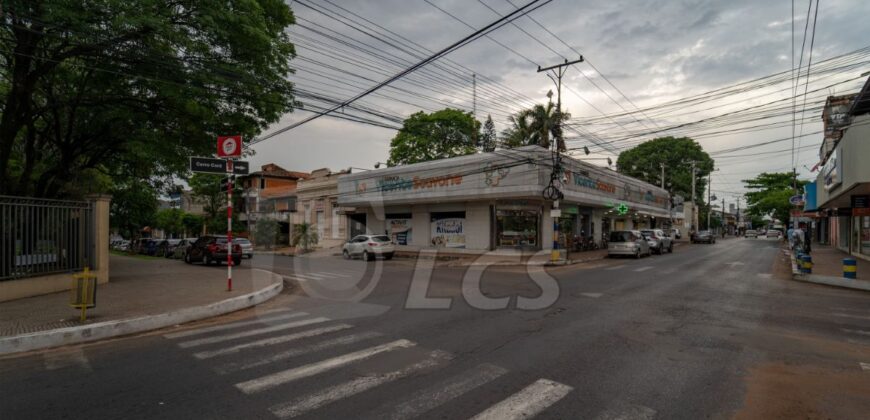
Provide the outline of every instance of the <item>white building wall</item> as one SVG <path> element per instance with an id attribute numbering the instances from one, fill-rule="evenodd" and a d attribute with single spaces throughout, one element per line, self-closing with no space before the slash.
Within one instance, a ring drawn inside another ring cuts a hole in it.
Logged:
<path id="1" fill-rule="evenodd" d="M 552 250 L 553 242 L 553 219 L 550 215 L 551 203 L 544 204 L 544 210 L 542 213 L 542 225 L 540 230 L 541 232 L 541 248 L 547 250 Z"/>
<path id="2" fill-rule="evenodd" d="M 427 206 L 423 205 L 412 207 L 412 245 L 421 247 L 430 245 L 431 230 L 430 227 L 430 214 Z"/>
<path id="3" fill-rule="evenodd" d="M 477 202 L 473 203 L 468 203 L 466 207 L 466 220 L 464 225 L 467 249 L 484 250 L 489 249 L 490 243 L 490 221 L 489 206 L 487 202 Z"/>
<path id="4" fill-rule="evenodd" d="M 383 211 L 378 216 L 372 208 L 368 208 L 366 211 L 366 229 L 368 234 L 385 234 L 385 221 L 383 217 Z"/>

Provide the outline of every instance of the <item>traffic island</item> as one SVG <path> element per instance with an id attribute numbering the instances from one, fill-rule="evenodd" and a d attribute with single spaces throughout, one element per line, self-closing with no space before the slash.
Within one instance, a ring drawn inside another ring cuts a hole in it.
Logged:
<path id="1" fill-rule="evenodd" d="M 69 307 L 69 292 L 56 293 L 0 303 L 0 355 L 88 342 L 143 332 L 221 315 L 251 307 L 266 301 L 279 294 L 283 289 L 282 277 L 266 270 L 252 269 L 242 266 L 234 270 L 234 291 L 226 291 L 226 268 L 189 265 L 177 260 L 144 260 L 120 256 L 112 256 L 111 282 L 99 285 L 95 307 L 88 310 L 87 322 L 79 322 L 79 313 Z"/>

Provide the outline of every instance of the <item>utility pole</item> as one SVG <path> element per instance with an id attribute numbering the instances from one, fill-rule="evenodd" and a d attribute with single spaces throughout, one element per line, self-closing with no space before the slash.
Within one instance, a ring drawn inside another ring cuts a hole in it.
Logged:
<path id="1" fill-rule="evenodd" d="M 708 192 L 708 205 L 707 230 L 709 231 L 711 226 L 710 225 L 711 214 L 712 206 L 711 194 L 712 178 L 712 170 L 711 172 L 708 176 L 708 182 L 707 186 Z"/>
<path id="2" fill-rule="evenodd" d="M 692 189 L 692 194 L 691 198 L 692 210 L 691 229 L 693 232 L 698 224 L 698 213 L 696 207 L 697 203 L 696 202 L 696 161 L 691 161 L 692 169 L 692 177 L 691 181 Z"/>
<path id="3" fill-rule="evenodd" d="M 564 143 L 561 126 L 562 121 L 561 106 L 561 82 L 567 67 L 573 64 L 584 61 L 582 55 L 579 59 L 569 62 L 566 58 L 563 63 L 544 68 L 538 67 L 537 72 L 547 72 L 547 76 L 556 84 L 557 88 L 556 122 L 555 123 L 554 138 L 552 139 L 553 157 L 553 169 L 551 173 L 551 178 L 548 186 L 544 191 L 544 198 L 548 199 L 553 201 L 553 208 L 550 215 L 553 219 L 553 246 L 551 254 L 551 261 L 556 261 L 560 259 L 560 253 L 558 249 L 559 233 L 559 221 L 560 211 L 558 208 L 559 200 L 563 195 L 556 185 L 561 182 L 560 177 L 562 172 L 561 163 L 561 154 Z"/>
<path id="4" fill-rule="evenodd" d="M 722 202 L 722 217 L 723 233 L 723 237 L 726 230 L 726 222 L 725 203 L 725 199 L 723 195 Z"/>
<path id="5" fill-rule="evenodd" d="M 659 164 L 662 168 L 662 189 L 665 189 L 665 163 L 663 162 Z"/>
<path id="6" fill-rule="evenodd" d="M 473 116 L 476 121 L 476 74 L 474 73 L 472 74 L 473 94 Z"/>

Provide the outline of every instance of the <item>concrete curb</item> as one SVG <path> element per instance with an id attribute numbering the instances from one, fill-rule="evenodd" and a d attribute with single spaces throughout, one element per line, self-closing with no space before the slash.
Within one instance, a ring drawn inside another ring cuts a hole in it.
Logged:
<path id="1" fill-rule="evenodd" d="M 786 250 L 790 260 L 792 268 L 792 278 L 795 280 L 806 282 L 826 285 L 857 290 L 870 291 L 870 282 L 863 280 L 851 280 L 839 277 L 801 273 L 798 267 L 797 262 L 792 252 Z"/>
<path id="2" fill-rule="evenodd" d="M 63 328 L 13 336 L 0 338 L 0 355 L 36 350 L 89 342 L 148 331 L 222 315 L 251 307 L 271 299 L 282 291 L 284 286 L 282 276 L 266 270 L 254 269 L 270 274 L 276 281 L 268 286 L 254 292 L 206 305 L 193 307 L 160 314 L 102 322 L 89 325 Z"/>

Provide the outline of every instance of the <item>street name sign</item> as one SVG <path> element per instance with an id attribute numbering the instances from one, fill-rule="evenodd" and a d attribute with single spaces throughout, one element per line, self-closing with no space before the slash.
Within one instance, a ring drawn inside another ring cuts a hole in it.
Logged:
<path id="1" fill-rule="evenodd" d="M 245 161 L 232 161 L 225 159 L 220 159 L 201 157 L 190 157 L 190 170 L 194 172 L 198 172 L 220 174 L 226 174 L 229 165 L 232 169 L 232 173 L 236 175 L 247 175 L 249 172 L 249 164 Z"/>

